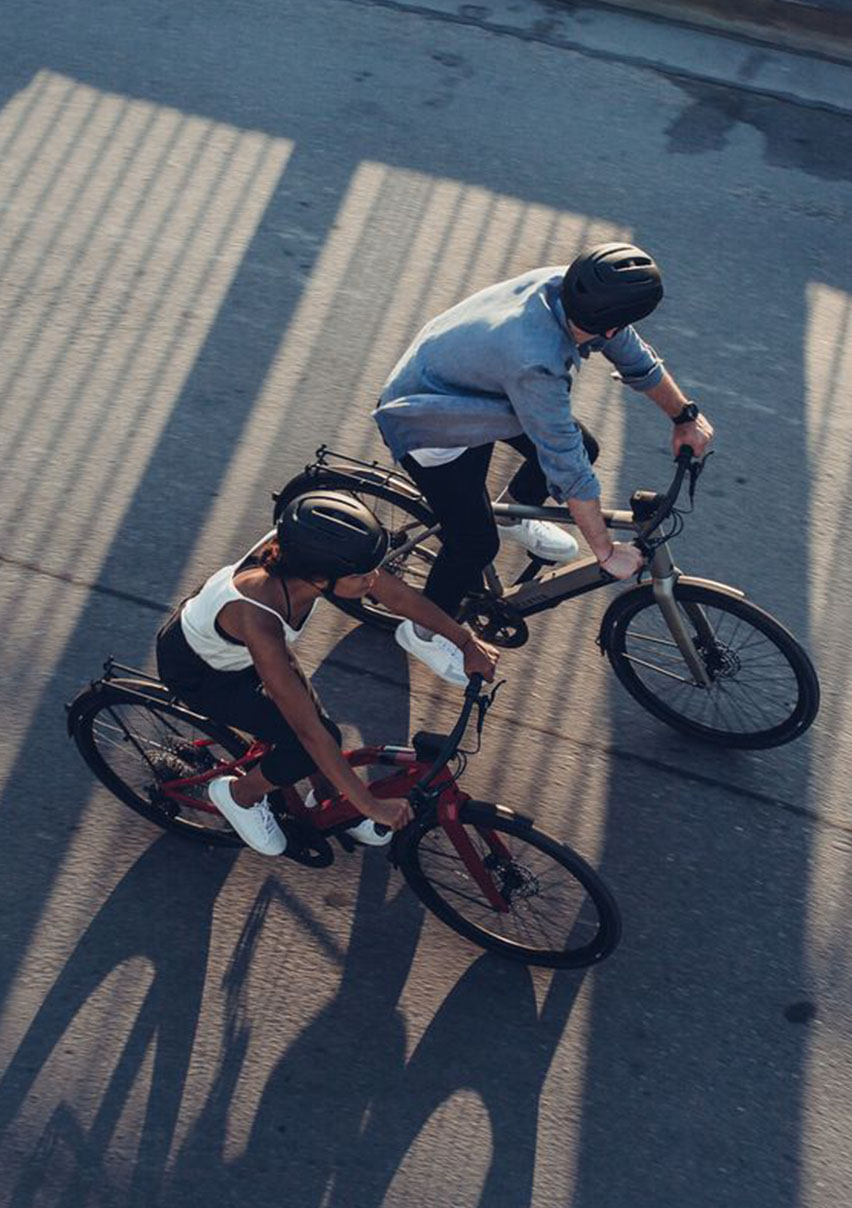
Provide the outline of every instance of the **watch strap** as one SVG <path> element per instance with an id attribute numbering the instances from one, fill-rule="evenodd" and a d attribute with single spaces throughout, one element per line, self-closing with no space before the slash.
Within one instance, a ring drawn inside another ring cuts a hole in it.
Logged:
<path id="1" fill-rule="evenodd" d="M 672 421 L 675 425 L 679 425 L 692 422 L 697 418 L 700 413 L 698 406 L 693 402 L 687 402 L 676 416 L 672 416 Z"/>

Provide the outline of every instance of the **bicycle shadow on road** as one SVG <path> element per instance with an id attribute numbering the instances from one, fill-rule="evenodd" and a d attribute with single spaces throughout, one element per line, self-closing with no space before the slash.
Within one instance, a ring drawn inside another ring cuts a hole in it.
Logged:
<path id="1" fill-rule="evenodd" d="M 206 990 L 214 905 L 239 855 L 239 849 L 206 849 L 165 835 L 151 845 L 118 884 L 80 938 L 45 997 L 0 1080 L 0 1134 L 16 1149 L 16 1158 L 6 1166 L 11 1205 L 26 1208 L 45 1199 L 77 1208 L 93 1196 L 96 1201 L 150 1205 L 157 1202 L 179 1115 L 196 1037 L 206 1030 L 199 1013 Z M 220 1073 L 206 1116 L 205 1153 L 215 1146 L 215 1104 L 236 1084 L 251 1030 L 244 1011 L 244 981 L 271 905 L 276 901 L 297 918 L 319 948 L 328 940 L 298 895 L 287 887 L 286 876 L 268 878 L 251 906 L 221 988 L 225 994 L 224 1047 Z M 383 970 L 383 985 L 387 984 L 388 952 L 398 953 L 399 980 L 390 979 L 396 993 L 405 979 L 419 932 L 420 909 L 413 898 L 394 912 L 393 935 L 369 924 L 355 930 L 367 940 L 366 965 Z M 349 671 L 349 684 L 339 693 L 339 672 L 316 676 L 324 696 L 341 695 L 352 711 L 334 709 L 343 722 L 365 720 L 351 704 L 364 698 L 357 666 L 360 646 L 385 645 L 375 634 L 350 635 L 337 648 L 337 657 Z M 123 1115 L 145 1079 L 144 1065 L 154 1054 L 142 1128 L 135 1140 L 129 1190 L 115 1188 L 112 1166 L 126 1146 L 116 1142 Z M 407 740 L 406 694 L 397 683 L 405 678 L 397 666 L 378 687 L 386 696 L 370 724 L 377 738 Z M 373 924 L 383 905 L 389 873 L 387 864 L 379 857 L 365 862 L 358 904 Z M 144 964 L 131 972 L 114 1009 L 103 997 L 92 1008 L 100 1036 L 93 1041 L 85 1009 L 102 993 L 108 998 L 115 990 L 104 986 L 118 971 L 139 960 Z M 97 1076 L 81 1098 L 77 1082 L 88 1082 L 81 1061 L 113 1066 L 89 1122 L 83 1123 L 101 1080 Z M 84 1034 L 81 1058 L 75 1054 L 80 1027 Z M 123 1031 L 124 1003 L 129 1003 L 127 1031 Z M 46 1098 L 50 1105 L 39 1117 L 39 1100 Z M 388 717 L 398 717 L 397 729 L 389 730 Z"/>
<path id="2" fill-rule="evenodd" d="M 125 1204 L 152 1205 L 157 1199 L 178 1115 L 198 1025 L 205 982 L 214 905 L 239 853 L 221 850 L 193 853 L 188 843 L 167 835 L 152 844 L 124 877 L 87 928 L 50 989 L 0 1081 L 0 1131 L 25 1159 L 15 1163 L 16 1180 L 8 1202 L 16 1208 L 47 1202 L 78 1208 L 94 1197 L 95 1203 L 115 1203 L 107 1157 L 123 1114 L 148 1058 L 152 1055 L 151 1079 L 130 1187 L 120 1198 Z M 149 964 L 152 976 L 139 992 L 138 1007 L 123 1035 L 121 1011 L 105 1009 L 100 1021 L 101 1031 L 78 1059 L 67 1035 L 90 1000 L 118 969 L 137 958 Z M 80 1122 L 78 1084 L 88 1082 L 89 1060 L 98 1083 L 104 1064 L 114 1064 L 89 1126 Z M 37 1113 L 39 1099 L 48 1096 L 57 1100 L 38 1137 L 32 1138 L 26 1112 L 28 1100 Z M 43 1073 L 52 1080 L 48 1090 L 37 1086 Z"/>
<path id="3" fill-rule="evenodd" d="M 487 955 L 476 960 L 444 1000 L 410 1058 L 406 1060 L 406 1027 L 397 1001 L 409 970 L 410 950 L 392 945 L 399 928 L 390 924 L 377 940 L 372 930 L 356 931 L 346 957 L 338 996 L 301 1034 L 268 1077 L 244 1153 L 230 1164 L 214 1152 L 224 1147 L 227 1120 L 245 1052 L 245 1042 L 236 1030 L 225 1038 L 222 1060 L 212 1092 L 178 1158 L 163 1203 L 174 1208 L 198 1198 L 212 1207 L 245 1201 L 298 1203 L 300 1207 L 378 1208 L 384 1204 L 409 1202 L 403 1189 L 388 1201 L 389 1188 L 424 1130 L 459 1091 L 479 1098 L 491 1135 L 473 1128 L 468 1110 L 452 1123 L 440 1120 L 442 1167 L 416 1182 L 418 1204 L 463 1202 L 497 1208 L 526 1208 L 531 1203 L 542 1089 L 584 979 L 582 974 L 556 974 L 539 1014 L 530 971 Z M 470 1166 L 482 1171 L 482 1190 L 471 1200 Z M 391 908 L 398 919 L 399 902 Z"/>
<path id="4" fill-rule="evenodd" d="M 364 852 L 351 937 L 344 954 L 337 994 L 286 1049 L 266 1080 L 244 1153 L 229 1163 L 224 1157 L 229 1121 L 243 1072 L 251 1027 L 243 992 L 260 932 L 274 904 L 293 909 L 286 884 L 270 877 L 259 892 L 235 951 L 227 981 L 228 999 L 220 1060 L 211 1091 L 178 1156 L 163 1201 L 174 1208 L 199 1198 L 212 1207 L 245 1201 L 298 1203 L 300 1208 L 339 1205 L 378 1208 L 422 1132 L 459 1091 L 479 1097 L 491 1131 L 474 1159 L 483 1163 L 480 1203 L 496 1208 L 526 1208 L 532 1195 L 542 1087 L 583 982 L 583 973 L 555 975 L 539 1012 L 530 971 L 486 955 L 475 961 L 445 997 L 411 1056 L 407 1058 L 407 1019 L 399 999 L 411 975 L 423 919 L 423 907 L 406 889 L 394 893 L 391 869 L 379 852 Z M 407 694 L 393 682 L 401 656 L 381 634 L 362 628 L 346 636 L 319 670 L 313 681 L 337 722 L 360 725 L 363 740 L 389 739 L 387 718 L 395 718 L 394 741 L 407 742 Z M 439 1119 L 447 1168 L 430 1176 L 433 1187 L 459 1176 L 458 1194 L 470 1194 L 470 1126 L 448 1129 Z M 357 664 L 368 664 L 381 679 L 369 678 L 371 699 L 381 717 L 363 725 L 364 677 Z M 289 1002 L 284 997 L 265 1011 L 286 1017 Z M 417 1202 L 427 1203 L 421 1184 Z"/>

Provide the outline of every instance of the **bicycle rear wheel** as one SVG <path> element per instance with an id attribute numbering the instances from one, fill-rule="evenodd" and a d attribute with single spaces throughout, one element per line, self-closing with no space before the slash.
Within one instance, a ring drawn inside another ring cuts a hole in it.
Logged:
<path id="1" fill-rule="evenodd" d="M 433 810 L 420 818 L 401 836 L 397 859 L 407 883 L 428 909 L 455 931 L 485 949 L 527 964 L 556 968 L 579 968 L 599 962 L 615 949 L 622 931 L 617 904 L 603 880 L 576 852 L 535 827 L 532 821 L 501 806 L 470 800 L 459 808 L 459 819 L 469 840 L 482 860 L 508 910 L 504 913 L 489 903 Z M 499 855 L 488 838 L 493 832 Z"/>
<path id="2" fill-rule="evenodd" d="M 162 782 L 199 775 L 246 752 L 248 741 L 231 729 L 200 718 L 173 702 L 165 685 L 140 681 L 101 682 L 78 696 L 69 709 L 69 725 L 76 744 L 89 768 L 117 798 L 151 822 L 189 838 L 218 845 L 239 846 L 243 843 L 223 817 L 211 809 L 203 785 L 185 792 L 198 798 L 198 808 L 174 802 L 159 790 Z"/>
<path id="3" fill-rule="evenodd" d="M 625 593 L 611 608 L 602 642 L 616 675 L 638 703 L 666 723 L 684 733 L 721 746 L 750 749 L 777 747 L 802 735 L 812 723 L 819 709 L 819 681 L 810 659 L 798 642 L 777 620 L 748 601 L 708 587 L 679 583 L 673 588 L 677 606 L 711 681 L 709 689 L 696 684 L 655 600 L 651 585 Z"/>
<path id="4" fill-rule="evenodd" d="M 320 467 L 296 478 L 278 496 L 275 512 L 276 521 L 286 502 L 302 491 L 316 489 L 341 490 L 356 497 L 372 510 L 389 534 L 389 549 L 382 568 L 402 580 L 421 593 L 440 548 L 440 537 L 426 534 L 437 523 L 425 502 L 420 498 L 377 482 L 359 481 L 357 488 L 353 487 L 351 474 L 344 479 L 331 468 Z M 363 622 L 387 631 L 393 631 L 404 618 L 391 612 L 382 605 L 365 597 L 359 600 L 346 600 L 332 597 L 332 603 L 341 610 Z"/>

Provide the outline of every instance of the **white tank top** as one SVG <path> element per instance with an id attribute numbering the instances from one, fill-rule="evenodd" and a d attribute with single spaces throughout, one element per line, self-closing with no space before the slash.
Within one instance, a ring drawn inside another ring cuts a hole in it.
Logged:
<path id="1" fill-rule="evenodd" d="M 275 536 L 274 528 L 257 542 L 238 562 L 223 567 L 211 576 L 197 593 L 184 603 L 180 617 L 182 632 L 192 650 L 208 664 L 218 671 L 239 671 L 250 667 L 253 661 L 248 648 L 242 643 L 224 638 L 216 628 L 216 620 L 221 609 L 232 601 L 247 602 L 272 614 L 281 623 L 286 643 L 295 643 L 312 615 L 317 602 L 313 606 L 298 630 L 293 628 L 273 609 L 240 593 L 234 584 L 234 576 L 250 556 L 268 540 Z"/>

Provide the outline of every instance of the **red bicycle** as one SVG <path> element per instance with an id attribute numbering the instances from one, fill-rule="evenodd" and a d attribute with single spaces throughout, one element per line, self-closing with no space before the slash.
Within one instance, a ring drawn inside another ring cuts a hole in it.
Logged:
<path id="1" fill-rule="evenodd" d="M 409 747 L 379 745 L 343 752 L 352 768 L 382 766 L 394 770 L 370 786 L 377 798 L 409 797 L 415 820 L 394 836 L 387 853 L 423 904 L 453 930 L 485 949 L 529 964 L 558 968 L 576 968 L 597 963 L 612 952 L 621 936 L 620 916 L 614 898 L 598 874 L 569 847 L 538 829 L 532 820 L 503 806 L 471 799 L 457 784 L 470 752 L 460 749 L 472 712 L 477 709 L 477 746 L 496 689 L 483 693 L 481 676 L 472 676 L 457 723 L 448 735 L 418 732 Z M 267 745 L 187 709 L 158 679 L 109 659 L 101 676 L 68 705 L 68 728 L 89 768 L 116 797 L 147 819 L 171 831 L 208 844 L 239 846 L 243 843 L 210 802 L 205 787 L 213 777 L 241 772 L 263 755 Z M 272 793 L 270 801 L 289 840 L 284 857 L 318 869 L 334 861 L 332 837 L 350 851 L 355 845 L 346 831 L 364 818 L 346 798 L 338 795 L 309 810 L 293 786 Z"/>

